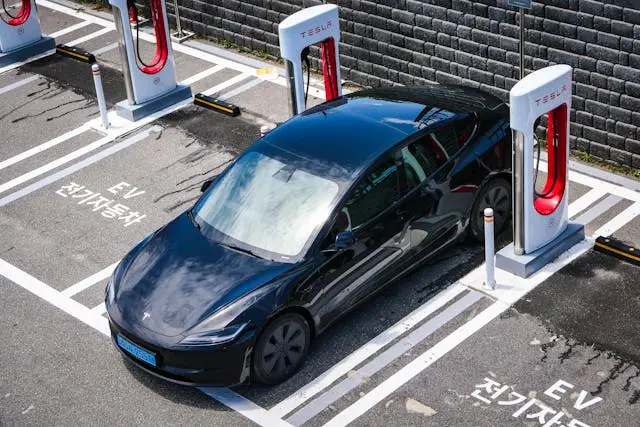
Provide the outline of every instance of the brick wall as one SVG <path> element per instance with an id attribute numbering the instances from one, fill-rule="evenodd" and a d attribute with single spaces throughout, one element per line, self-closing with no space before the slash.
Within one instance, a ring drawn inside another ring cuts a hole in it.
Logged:
<path id="1" fill-rule="evenodd" d="M 507 6 L 507 0 L 376 0 L 337 0 L 340 10 L 342 37 L 340 48 L 343 78 L 368 86 L 437 82 L 465 84 L 487 90 L 505 100 L 519 73 L 519 30 L 516 10 Z M 640 0 L 538 0 L 526 18 L 527 34 L 525 67 L 529 71 L 558 63 L 569 64 L 575 68 L 571 147 L 606 160 L 640 168 Z M 225 40 L 275 56 L 279 55 L 277 31 L 278 23 L 302 7 L 303 1 L 263 0 L 178 0 L 183 26 L 217 41 Z"/>

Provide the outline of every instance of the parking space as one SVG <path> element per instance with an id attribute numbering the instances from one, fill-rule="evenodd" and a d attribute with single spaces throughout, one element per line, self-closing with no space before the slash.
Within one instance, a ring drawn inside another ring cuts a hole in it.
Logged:
<path id="1" fill-rule="evenodd" d="M 640 326 L 628 321 L 640 307 L 625 305 L 625 329 L 612 336 L 606 333 L 617 325 L 595 323 L 584 314 L 638 301 L 638 290 L 630 284 L 637 270 L 591 253 L 588 239 L 526 281 L 499 272 L 496 291 L 483 289 L 483 246 L 469 243 L 458 244 L 351 313 L 313 342 L 309 359 L 297 375 L 275 387 L 205 388 L 201 390 L 169 384 L 124 363 L 110 342 L 103 301 L 105 285 L 116 264 L 137 242 L 190 207 L 199 195 L 201 182 L 222 169 L 258 136 L 260 125 L 288 118 L 287 93 L 282 76 L 265 76 L 252 67 L 218 55 L 215 47 L 206 50 L 187 45 L 175 45 L 177 78 L 194 89 L 242 106 L 242 116 L 232 118 L 191 105 L 177 105 L 137 123 L 123 123 L 110 113 L 114 128 L 100 131 L 89 66 L 54 55 L 0 74 L 0 126 L 6 143 L 0 144 L 0 259 L 0 341 L 12 344 L 0 353 L 0 424 L 66 424 L 115 423 L 119 424 L 310 425 L 510 425 L 522 421 L 547 426 L 555 415 L 558 425 L 627 425 L 640 416 L 640 349 L 625 344 Z M 569 217 L 585 225 L 587 236 L 616 235 L 640 244 L 640 191 L 606 180 L 596 169 L 571 172 Z M 109 106 L 125 98 L 117 39 L 108 15 L 79 13 L 67 7 L 46 0 L 38 1 L 43 31 L 97 54 Z M 620 278 L 588 279 L 613 270 L 628 278 L 628 285 L 614 287 Z M 140 35 L 143 52 L 153 50 L 153 35 L 143 26 Z M 310 104 L 321 103 L 320 90 L 313 88 Z M 512 239 L 508 232 L 497 242 L 502 246 Z M 595 264 L 603 269 L 578 273 Z M 588 307 L 574 303 L 588 300 Z"/>
<path id="2" fill-rule="evenodd" d="M 637 312 L 637 298 L 632 296 L 640 290 L 632 280 L 636 267 L 611 265 L 611 261 L 594 263 L 590 252 L 578 259 L 590 246 L 583 245 L 527 281 L 506 275 L 498 278 L 498 291 L 488 292 L 482 286 L 484 269 L 469 270 L 481 264 L 480 248 L 468 259 L 455 259 L 461 255 L 455 254 L 448 259 L 468 267 L 448 272 L 430 283 L 427 266 L 418 281 L 428 289 L 436 283 L 457 283 L 438 292 L 437 286 L 423 305 L 416 304 L 418 294 L 413 294 L 411 300 L 395 302 L 396 294 L 403 291 L 412 278 L 407 279 L 379 299 L 378 306 L 361 317 L 374 316 L 383 311 L 384 304 L 406 308 L 406 317 L 374 337 L 361 338 L 358 349 L 349 353 L 328 369 L 309 376 L 313 380 L 272 407 L 272 411 L 294 425 L 344 425 L 353 421 L 357 425 L 395 425 L 400 418 L 403 425 L 506 425 L 516 421 L 512 418 L 518 409 L 562 379 L 591 393 L 581 397 L 581 390 L 570 393 L 569 400 L 545 416 L 544 424 L 563 410 L 565 425 L 625 425 L 620 420 L 636 419 L 640 408 L 629 403 L 640 391 L 640 382 L 635 381 L 639 356 L 628 334 L 636 325 L 625 320 Z M 574 221 L 583 221 L 589 234 L 606 235 L 618 232 L 622 227 L 634 227 L 640 224 L 638 194 L 600 181 L 597 188 L 587 186 L 596 183 L 589 178 L 576 174 L 579 184 L 571 183 L 570 215 Z M 554 333 L 554 320 L 560 319 L 580 324 L 585 317 L 593 319 L 583 329 L 591 328 L 604 334 L 614 326 L 595 320 L 607 304 L 620 307 L 626 300 L 626 317 L 603 315 L 611 323 L 623 322 L 628 330 L 612 337 L 597 350 L 592 349 L 593 337 L 578 337 L 571 331 L 559 327 Z M 485 376 L 500 384 L 489 395 L 507 384 L 509 393 L 524 392 L 528 399 L 510 412 L 507 404 L 487 406 L 491 403 L 472 396 L 477 384 L 483 384 Z M 612 283 L 597 281 L 593 285 L 602 296 L 599 300 L 588 293 L 581 296 L 582 276 L 574 277 L 570 270 L 575 264 L 592 267 L 602 271 L 630 269 L 624 284 L 610 288 L 621 279 L 611 272 Z M 597 396 L 608 401 L 599 410 L 580 413 L 569 405 L 589 401 Z M 619 376 L 614 372 L 611 385 L 601 390 L 597 386 L 608 377 L 603 375 L 620 364 L 623 359 L 629 375 L 614 381 Z M 617 349 L 602 358 L 603 364 L 588 371 L 581 366 L 596 354 L 607 353 L 602 348 Z M 556 357 L 544 356 L 544 352 L 557 342 L 570 342 Z M 611 212 L 599 205 L 613 194 L 620 195 L 622 206 L 610 202 Z M 535 406 L 516 415 L 526 421 L 542 409 Z M 537 310 L 528 310 L 534 317 L 520 315 L 528 301 L 536 301 Z M 257 401 L 271 402 L 273 389 L 263 395 L 248 394 Z M 542 396 L 534 402 L 554 408 L 555 398 L 545 400 Z M 566 353 L 569 347 L 580 356 L 568 363 Z M 533 292 L 520 300 L 525 293 L 534 288 L 546 293 L 545 299 Z M 342 342 L 339 329 L 326 340 Z M 508 304 L 519 300 L 514 309 L 507 310 Z M 433 265 L 448 270 L 441 260 Z M 602 301 L 606 294 L 611 297 L 609 303 Z M 573 286 L 565 287 L 570 279 Z M 616 348 L 614 342 L 624 344 Z M 573 418 L 579 421 L 567 424 Z"/>

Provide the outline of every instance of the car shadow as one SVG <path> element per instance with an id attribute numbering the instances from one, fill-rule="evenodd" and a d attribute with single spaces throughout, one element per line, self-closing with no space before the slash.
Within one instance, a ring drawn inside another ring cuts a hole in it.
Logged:
<path id="1" fill-rule="evenodd" d="M 225 411 L 233 411 L 226 406 L 210 398 L 196 387 L 181 385 L 173 383 L 157 377 L 141 369 L 127 358 L 120 356 L 126 369 L 132 376 L 137 381 L 149 390 L 176 404 L 190 406 L 202 409 L 209 409 L 218 412 Z"/>

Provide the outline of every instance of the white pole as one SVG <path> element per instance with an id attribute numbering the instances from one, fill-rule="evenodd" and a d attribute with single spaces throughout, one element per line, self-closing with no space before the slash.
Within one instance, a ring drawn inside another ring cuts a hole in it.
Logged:
<path id="1" fill-rule="evenodd" d="M 495 252 L 494 245 L 494 213 L 492 208 L 486 208 L 484 211 L 484 225 L 485 247 L 486 271 L 484 287 L 494 290 L 496 285 L 495 276 L 495 265 L 494 256 Z"/>
<path id="2" fill-rule="evenodd" d="M 92 65 L 92 70 L 96 92 L 98 103 L 99 108 L 103 126 L 106 129 L 108 129 L 109 125 L 107 114 L 107 110 L 106 105 L 104 93 L 101 79 L 99 67 L 96 63 Z"/>

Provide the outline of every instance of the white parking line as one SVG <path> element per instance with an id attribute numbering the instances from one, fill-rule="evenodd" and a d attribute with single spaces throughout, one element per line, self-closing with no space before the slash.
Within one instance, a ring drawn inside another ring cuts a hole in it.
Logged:
<path id="1" fill-rule="evenodd" d="M 293 427 L 292 425 L 281 419 L 273 415 L 268 411 L 233 391 L 227 388 L 202 387 L 199 389 L 209 396 L 220 402 L 261 426 L 266 427 Z"/>
<path id="2" fill-rule="evenodd" d="M 76 318 L 107 336 L 110 335 L 108 323 L 107 319 L 93 312 L 88 308 L 81 304 L 69 298 L 64 296 L 58 291 L 52 288 L 34 277 L 5 261 L 0 258 L 0 274 L 11 281 L 67 313 Z"/>
<path id="3" fill-rule="evenodd" d="M 68 43 L 65 44 L 68 46 L 75 46 L 85 42 L 101 36 L 114 30 L 114 28 L 103 28 L 95 32 L 79 38 Z"/>
<path id="4" fill-rule="evenodd" d="M 300 426 L 321 412 L 330 405 L 365 382 L 371 377 L 417 345 L 484 297 L 478 292 L 472 291 L 452 304 L 446 309 L 431 319 L 362 367 L 312 401 L 286 420 L 296 426 Z"/>
<path id="5" fill-rule="evenodd" d="M 153 132 L 159 132 L 161 128 L 155 126 L 151 128 L 134 135 L 106 149 L 67 168 L 53 174 L 24 188 L 5 197 L 0 200 L 0 207 L 4 206 L 62 178 L 67 176 L 138 142 L 147 138 Z M 36 170 L 39 174 L 44 173 L 44 169 L 50 170 L 57 166 L 52 166 L 55 162 L 62 164 L 81 155 L 74 152 L 57 160 L 65 160 L 52 162 Z M 87 152 L 113 141 L 112 137 L 106 137 L 89 145 Z"/>
<path id="6" fill-rule="evenodd" d="M 465 340 L 497 317 L 509 307 L 501 302 L 496 302 L 418 357 L 376 387 L 364 396 L 341 412 L 323 426 L 328 427 L 343 427 L 354 421 L 378 403 L 386 398 L 400 387 L 409 381 Z"/>
<path id="7" fill-rule="evenodd" d="M 106 304 L 103 302 L 97 306 L 92 308 L 91 311 L 93 313 L 97 314 L 101 316 L 106 313 Z"/>
<path id="8" fill-rule="evenodd" d="M 264 81 L 262 78 L 257 78 L 224 94 L 220 95 L 219 99 L 226 100 L 233 97 L 238 95 L 258 85 Z"/>
<path id="9" fill-rule="evenodd" d="M 210 96 L 217 94 L 222 90 L 227 88 L 244 80 L 253 76 L 250 74 L 242 73 L 233 77 L 228 80 L 210 88 L 202 92 L 203 95 Z"/>
<path id="10" fill-rule="evenodd" d="M 589 223 L 600 216 L 613 207 L 623 199 L 619 196 L 613 195 L 609 195 L 594 206 L 575 219 L 574 222 L 585 225 Z"/>
<path id="11" fill-rule="evenodd" d="M 44 143 L 23 152 L 1 162 L 0 163 L 0 170 L 10 166 L 57 145 L 83 133 L 89 130 L 89 126 L 85 124 L 81 126 Z"/>
<path id="12" fill-rule="evenodd" d="M 182 81 L 181 84 L 187 85 L 191 85 L 193 83 L 212 75 L 226 68 L 221 65 L 216 65 L 216 66 L 209 68 Z"/>
<path id="13" fill-rule="evenodd" d="M 636 217 L 640 215 L 640 202 L 636 202 L 624 210 L 619 214 L 607 223 L 594 232 L 593 237 L 606 236 L 610 236 L 616 231 L 635 219 Z"/>
<path id="14" fill-rule="evenodd" d="M 92 275 L 69 287 L 62 291 L 61 294 L 68 297 L 71 297 L 83 291 L 105 279 L 111 276 L 116 267 L 119 263 L 119 261 Z"/>
<path id="15" fill-rule="evenodd" d="M 346 357 L 309 383 L 272 408 L 270 412 L 277 417 L 281 418 L 321 391 L 361 363 L 399 337 L 449 302 L 467 288 L 459 285 L 455 284 L 442 291 L 418 308 L 375 337 L 355 351 Z"/>
<path id="16" fill-rule="evenodd" d="M 118 42 L 114 42 L 116 43 L 113 43 L 98 49 L 92 52 L 93 55 L 97 56 L 112 50 L 118 47 L 119 43 Z"/>
<path id="17" fill-rule="evenodd" d="M 606 193 L 605 191 L 597 188 L 593 188 L 576 200 L 569 205 L 568 213 L 568 217 L 572 218 L 590 206 L 605 195 Z"/>
<path id="18" fill-rule="evenodd" d="M 33 75 L 31 76 L 26 78 L 8 85 L 1 88 L 0 89 L 0 95 L 1 95 L 15 89 L 35 81 L 39 79 L 41 77 L 38 75 Z"/>
<path id="19" fill-rule="evenodd" d="M 53 33 L 47 35 L 50 37 L 54 38 L 54 39 L 61 36 L 72 32 L 92 24 L 92 22 L 88 21 L 82 21 L 78 23 L 62 29 Z"/>

